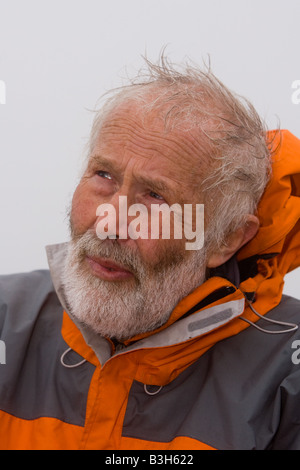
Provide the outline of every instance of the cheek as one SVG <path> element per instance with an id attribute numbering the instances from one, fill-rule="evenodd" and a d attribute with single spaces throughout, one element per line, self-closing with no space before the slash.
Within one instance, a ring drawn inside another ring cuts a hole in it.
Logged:
<path id="1" fill-rule="evenodd" d="M 170 267 L 180 262 L 187 254 L 185 249 L 183 240 L 172 240 L 158 239 L 154 240 L 150 239 L 137 239 L 136 242 L 140 255 L 144 262 L 150 266 L 160 268 L 158 269 Z"/>
<path id="2" fill-rule="evenodd" d="M 96 219 L 97 201 L 92 199 L 87 190 L 85 190 L 80 184 L 75 191 L 73 197 L 72 201 L 71 218 L 71 222 L 72 228 L 74 235 L 81 235 L 94 226 Z"/>

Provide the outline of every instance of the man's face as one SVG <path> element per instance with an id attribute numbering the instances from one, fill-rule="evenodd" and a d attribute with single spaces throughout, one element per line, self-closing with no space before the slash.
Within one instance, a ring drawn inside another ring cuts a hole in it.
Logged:
<path id="1" fill-rule="evenodd" d="M 203 281 L 205 269 L 203 251 L 193 252 L 185 249 L 185 239 L 174 239 L 171 226 L 171 239 L 130 238 L 118 220 L 120 196 L 126 197 L 128 207 L 134 204 L 142 204 L 150 210 L 152 204 L 182 205 L 199 203 L 199 190 L 197 184 L 199 161 L 195 154 L 195 144 L 191 136 L 183 132 L 165 132 L 162 122 L 154 115 L 143 120 L 135 104 L 126 104 L 112 112 L 102 125 L 85 173 L 74 194 L 71 213 L 71 225 L 73 242 L 70 248 L 65 275 L 66 291 L 71 311 L 101 334 L 124 339 L 159 326 L 166 321 L 177 302 Z M 97 225 L 103 216 L 96 216 L 97 208 L 103 204 L 111 204 L 115 209 L 117 217 L 115 239 L 100 240 L 96 234 Z"/>

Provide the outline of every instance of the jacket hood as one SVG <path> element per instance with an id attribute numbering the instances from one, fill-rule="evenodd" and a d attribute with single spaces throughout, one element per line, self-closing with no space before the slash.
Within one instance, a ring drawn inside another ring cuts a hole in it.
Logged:
<path id="1" fill-rule="evenodd" d="M 300 140 L 287 130 L 280 131 L 269 131 L 268 140 L 272 142 L 272 171 L 270 180 L 258 206 L 258 214 L 260 225 L 257 235 L 238 253 L 237 258 L 241 271 L 241 282 L 238 288 L 244 292 L 253 292 L 253 297 L 257 299 L 261 314 L 264 314 L 279 304 L 281 300 L 285 274 L 300 266 Z"/>
<path id="2" fill-rule="evenodd" d="M 268 140 L 272 142 L 272 147 L 271 151 L 273 155 L 271 179 L 258 206 L 258 215 L 260 222 L 260 228 L 257 234 L 239 253 L 238 258 L 240 260 L 252 257 L 252 256 L 277 255 L 278 263 L 277 268 L 282 276 L 300 265 L 300 140 L 287 130 L 279 131 L 272 131 L 268 133 Z"/>

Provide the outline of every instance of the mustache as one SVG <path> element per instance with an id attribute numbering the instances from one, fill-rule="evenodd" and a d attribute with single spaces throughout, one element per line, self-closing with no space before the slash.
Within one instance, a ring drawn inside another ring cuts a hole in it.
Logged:
<path id="1" fill-rule="evenodd" d="M 82 262 L 86 256 L 94 257 L 98 257 L 110 260 L 121 265 L 130 271 L 135 275 L 141 276 L 145 272 L 144 266 L 137 252 L 133 251 L 133 249 L 119 243 L 117 239 L 107 239 L 103 240 L 99 239 L 93 230 L 89 229 L 83 235 L 74 235 L 72 241 L 76 246 L 77 254 Z"/>
<path id="2" fill-rule="evenodd" d="M 184 261 L 186 255 L 191 256 L 191 252 L 179 252 L 175 250 L 162 250 L 160 259 L 154 264 L 145 263 L 142 258 L 137 248 L 129 247 L 125 243 L 120 243 L 118 239 L 99 239 L 93 229 L 89 229 L 83 234 L 75 234 L 73 231 L 72 242 L 76 248 L 77 257 L 79 262 L 83 262 L 86 256 L 108 259 L 117 264 L 121 265 L 132 273 L 135 277 L 137 281 L 141 281 L 152 276 L 156 276 L 163 277 L 168 270 L 180 266 Z M 199 257 L 200 251 L 197 255 Z"/>

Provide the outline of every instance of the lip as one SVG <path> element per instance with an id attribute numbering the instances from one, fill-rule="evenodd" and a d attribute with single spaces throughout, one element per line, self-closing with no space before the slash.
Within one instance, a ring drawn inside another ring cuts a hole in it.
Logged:
<path id="1" fill-rule="evenodd" d="M 110 281 L 120 281 L 132 278 L 133 277 L 133 273 L 111 261 L 108 259 L 92 257 L 87 256 L 86 259 L 92 271 L 95 275 L 99 277 L 103 280 Z"/>

